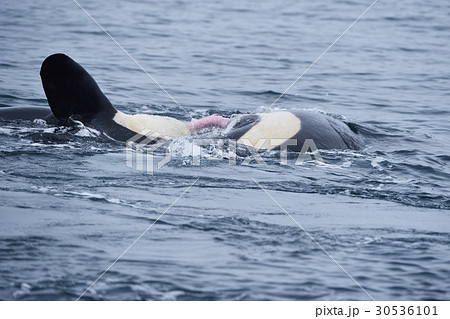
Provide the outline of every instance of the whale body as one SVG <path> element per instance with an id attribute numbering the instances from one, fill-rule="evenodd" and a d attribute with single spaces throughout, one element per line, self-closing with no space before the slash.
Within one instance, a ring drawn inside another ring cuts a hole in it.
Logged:
<path id="1" fill-rule="evenodd" d="M 136 140 L 139 135 L 156 137 L 168 140 L 192 134 L 189 128 L 189 123 L 165 116 L 142 114 L 129 115 L 116 110 L 89 73 L 80 65 L 65 54 L 58 53 L 47 57 L 42 64 L 40 72 L 42 83 L 50 108 L 36 107 L 14 107 L 0 108 L 0 118 L 32 120 L 39 117 L 49 121 L 57 120 L 61 123 L 68 123 L 75 120 L 80 121 L 85 125 L 97 129 L 112 138 L 121 141 Z M 300 151 L 305 141 L 312 140 L 318 149 L 359 149 L 364 145 L 361 137 L 352 127 L 339 120 L 324 114 L 306 111 L 280 111 L 262 114 L 247 114 L 235 116 L 228 123 L 223 132 L 226 138 L 233 139 L 238 143 L 259 149 L 286 149 L 290 151 Z"/>

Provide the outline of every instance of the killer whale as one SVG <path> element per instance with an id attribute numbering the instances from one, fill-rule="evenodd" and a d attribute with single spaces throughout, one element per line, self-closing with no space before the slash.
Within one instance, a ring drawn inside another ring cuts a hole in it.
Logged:
<path id="1" fill-rule="evenodd" d="M 47 107 L 0 107 L 0 119 L 9 120 L 26 120 L 43 119 L 47 121 L 51 120 L 56 119 L 53 115 L 51 110 Z"/>
<path id="2" fill-rule="evenodd" d="M 50 109 L 42 108 L 6 108 L 0 109 L 0 118 L 11 119 L 24 119 L 43 118 L 49 121 L 55 119 L 61 123 L 69 123 L 74 121 L 80 121 L 85 125 L 99 130 L 115 140 L 126 141 L 133 139 L 144 131 L 152 133 L 157 133 L 158 138 L 169 139 L 195 134 L 190 124 L 170 117 L 142 114 L 129 115 L 116 110 L 89 73 L 79 64 L 65 54 L 57 53 L 46 58 L 42 64 L 40 74 L 43 87 Z M 328 115 L 310 111 L 279 111 L 271 113 L 239 115 L 225 121 L 219 121 L 225 137 L 235 140 L 239 143 L 256 148 L 274 150 L 286 147 L 290 151 L 300 151 L 306 140 L 313 140 L 318 149 L 360 149 L 363 144 L 362 139 L 352 127 L 345 123 Z"/>
<path id="3" fill-rule="evenodd" d="M 296 111 L 280 111 L 263 114 L 242 115 L 236 119 L 235 123 L 230 123 L 225 131 L 227 137 L 247 146 L 272 150 L 277 150 L 283 147 L 290 151 L 301 151 L 305 141 L 312 140 L 318 149 L 352 149 L 357 150 L 363 148 L 363 140 L 356 130 L 345 123 L 333 117 L 321 113 L 304 110 L 298 110 Z"/>

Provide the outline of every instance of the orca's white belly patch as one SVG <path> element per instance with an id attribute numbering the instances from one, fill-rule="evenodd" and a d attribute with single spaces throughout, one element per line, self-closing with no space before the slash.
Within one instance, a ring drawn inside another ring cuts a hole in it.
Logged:
<path id="1" fill-rule="evenodd" d="M 261 115 L 259 122 L 246 132 L 237 142 L 241 144 L 258 148 L 262 148 L 271 150 L 284 143 L 291 138 L 301 130 L 301 120 L 291 112 L 281 111 Z"/>
<path id="2" fill-rule="evenodd" d="M 159 137 L 166 140 L 184 136 L 188 136 L 191 135 L 188 124 L 179 120 L 165 116 L 161 116 L 142 114 L 129 115 L 118 111 L 113 119 L 116 123 L 129 129 L 134 132 L 149 136 Z"/>

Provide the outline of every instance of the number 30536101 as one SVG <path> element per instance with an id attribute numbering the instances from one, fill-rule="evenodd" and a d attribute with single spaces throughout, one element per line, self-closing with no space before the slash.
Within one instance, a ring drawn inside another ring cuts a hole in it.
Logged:
<path id="1" fill-rule="evenodd" d="M 390 315 L 394 316 L 399 315 L 401 316 L 406 315 L 415 315 L 419 316 L 423 315 L 427 316 L 428 315 L 437 315 L 437 307 L 435 306 L 432 307 L 428 306 L 376 306 L 376 315 L 383 315 L 387 316 Z"/>

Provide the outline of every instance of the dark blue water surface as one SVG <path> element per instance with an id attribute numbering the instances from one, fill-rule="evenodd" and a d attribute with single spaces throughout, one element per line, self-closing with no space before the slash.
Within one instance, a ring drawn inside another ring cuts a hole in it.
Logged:
<path id="1" fill-rule="evenodd" d="M 450 149 L 449 145 L 450 87 L 450 3 L 446 1 L 380 1 L 275 105 L 275 109 L 295 110 L 310 109 L 351 120 L 371 132 L 362 151 L 322 151 L 324 165 L 312 161 L 296 167 L 294 154 L 289 155 L 288 165 L 280 165 L 276 152 L 261 154 L 267 165 L 230 165 L 217 148 L 207 147 L 200 166 L 192 166 L 192 138 L 179 138 L 168 145 L 175 155 L 169 163 L 152 176 L 125 166 L 125 143 L 118 143 L 85 128 L 52 127 L 42 122 L 1 122 L 0 132 L 0 300 L 74 300 L 199 177 L 197 183 L 85 294 L 82 299 L 111 300 L 366 300 L 371 298 L 316 244 L 320 244 L 374 299 L 450 299 Z M 369 5 L 371 1 L 81 1 L 82 5 L 193 116 L 257 112 L 271 104 Z M 47 106 L 39 75 L 40 63 L 51 53 L 64 52 L 86 67 L 118 110 L 126 112 L 168 115 L 186 121 L 190 119 L 72 0 L 3 1 L 0 10 L 0 107 Z M 255 184 L 254 177 L 317 242 L 316 243 Z"/>

